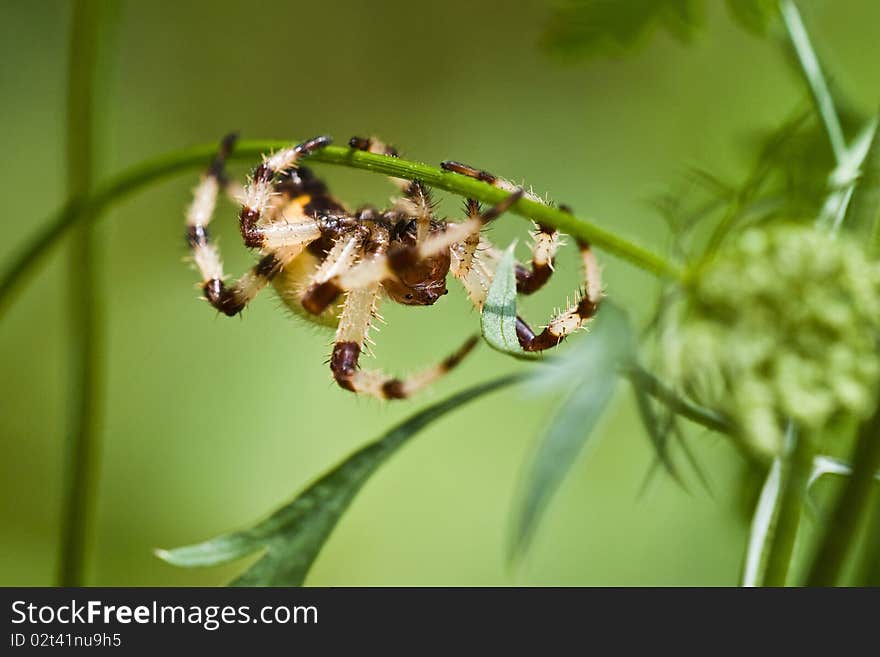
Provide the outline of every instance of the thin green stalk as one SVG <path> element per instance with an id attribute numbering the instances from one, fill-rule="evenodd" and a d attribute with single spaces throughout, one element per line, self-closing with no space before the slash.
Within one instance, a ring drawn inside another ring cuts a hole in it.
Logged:
<path id="1" fill-rule="evenodd" d="M 877 493 L 874 477 L 880 466 L 880 405 L 873 416 L 862 425 L 852 457 L 852 473 L 838 497 L 814 556 L 806 582 L 807 586 L 833 586 L 837 583 L 872 501 L 872 497 Z"/>
<path id="2" fill-rule="evenodd" d="M 91 224 L 85 222 L 76 228 L 71 245 L 68 276 L 69 294 L 70 377 L 68 431 L 64 472 L 58 580 L 60 586 L 82 586 L 85 582 L 88 545 L 94 523 L 101 449 L 98 425 L 100 413 L 102 358 L 101 342 L 102 314 L 98 261 L 102 246 Z M 111 26 L 111 5 L 109 0 L 77 0 L 73 7 L 70 35 L 67 102 L 67 182 L 69 199 L 81 198 L 92 191 L 96 170 L 96 137 L 98 116 L 95 110 L 99 74 L 103 64 L 99 52 Z"/>
<path id="3" fill-rule="evenodd" d="M 780 0 L 779 7 L 788 37 L 795 51 L 818 112 L 822 120 L 834 154 L 836 162 L 840 164 L 843 160 L 847 149 L 844 135 L 834 102 L 820 64 L 797 6 L 793 0 Z"/>
<path id="4" fill-rule="evenodd" d="M 635 365 L 623 373 L 634 384 L 666 406 L 670 411 L 706 428 L 719 433 L 734 435 L 734 428 L 728 419 L 714 411 L 697 405 L 679 396 L 669 387 L 639 365 Z"/>
<path id="5" fill-rule="evenodd" d="M 793 428 L 788 431 L 785 453 L 781 456 L 780 469 L 779 495 L 774 513 L 772 530 L 769 534 L 763 576 L 756 584 L 762 586 L 785 586 L 800 522 L 807 485 L 812 468 L 813 455 L 809 439 L 800 432 Z"/>
<path id="6" fill-rule="evenodd" d="M 110 206 L 149 185 L 183 172 L 206 166 L 216 149 L 216 145 L 202 145 L 160 156 L 131 168 L 97 188 L 93 194 L 71 199 L 44 223 L 44 227 L 20 252 L 0 278 L 0 316 L 5 309 L 13 292 L 41 258 L 75 224 L 95 220 Z M 427 165 L 338 146 L 329 146 L 311 156 L 312 161 L 344 166 L 407 179 L 418 179 L 436 188 L 489 203 L 497 203 L 507 195 L 504 191 L 483 182 Z M 679 266 L 644 248 L 572 214 L 526 199 L 521 199 L 511 208 L 511 212 L 555 227 L 575 237 L 589 241 L 595 246 L 657 276 L 679 279 L 682 274 Z M 252 160 L 262 153 L 287 146 L 291 141 L 248 140 L 239 143 L 231 159 Z"/>

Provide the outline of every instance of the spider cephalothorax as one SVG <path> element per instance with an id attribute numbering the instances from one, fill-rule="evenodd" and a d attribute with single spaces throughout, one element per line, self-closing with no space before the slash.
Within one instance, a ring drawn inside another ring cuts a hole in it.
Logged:
<path id="1" fill-rule="evenodd" d="M 446 170 L 485 181 L 509 192 L 507 199 L 485 211 L 471 198 L 465 203 L 466 220 L 453 223 L 436 217 L 430 191 L 422 182 L 392 179 L 401 196 L 385 211 L 370 207 L 351 211 L 329 194 L 326 185 L 300 164 L 300 160 L 331 142 L 328 137 L 318 137 L 265 157 L 242 188 L 227 180 L 223 164 L 236 139 L 231 135 L 223 140 L 220 150 L 196 190 L 187 215 L 187 239 L 202 277 L 201 289 L 205 298 L 219 311 L 232 317 L 240 312 L 270 282 L 289 309 L 316 322 L 336 327 L 336 339 L 329 363 L 336 382 L 345 389 L 385 399 L 407 398 L 453 368 L 476 345 L 473 337 L 441 363 L 403 380 L 376 371 L 359 369 L 359 359 L 382 296 L 404 305 L 430 306 L 447 293 L 446 280 L 449 273 L 461 282 L 473 304 L 481 311 L 501 253 L 482 235 L 482 229 L 525 195 L 525 191 L 489 173 L 453 161 L 441 163 Z M 585 272 L 585 285 L 579 300 L 555 317 L 537 336 L 525 321 L 517 317 L 517 338 L 525 351 L 540 351 L 553 347 L 595 315 L 602 293 L 598 264 L 588 244 L 579 245 Z M 259 251 L 261 257 L 252 269 L 232 284 L 226 283 L 219 253 L 207 230 L 221 188 L 241 203 L 239 226 L 245 246 Z M 531 295 L 549 280 L 560 235 L 550 227 L 538 225 L 533 232 L 532 263 L 516 266 L 517 292 Z M 397 151 L 374 139 L 354 137 L 349 147 L 397 158 Z M 338 313 L 337 300 L 345 298 Z"/>

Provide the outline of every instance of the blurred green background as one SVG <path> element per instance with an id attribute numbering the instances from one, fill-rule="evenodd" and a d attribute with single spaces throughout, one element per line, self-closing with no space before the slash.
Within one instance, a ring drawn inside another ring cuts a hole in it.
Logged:
<path id="1" fill-rule="evenodd" d="M 776 46 L 737 29 L 716 0 L 709 0 L 705 29 L 691 48 L 659 35 L 633 57 L 562 66 L 536 48 L 551 7 L 543 1 L 519 2 L 214 2 L 127 2 L 122 9 L 114 89 L 106 114 L 105 173 L 186 145 L 214 141 L 233 128 L 249 139 L 378 134 L 415 160 L 461 159 L 533 186 L 606 227 L 663 252 L 668 246 L 664 225 L 646 200 L 679 184 L 685 168 L 693 164 L 735 180 L 747 163 L 745 143 L 757 130 L 778 126 L 804 94 Z M 341 458 L 428 402 L 521 365 L 484 347 L 449 378 L 416 400 L 384 405 L 336 390 L 324 363 L 332 336 L 286 316 L 270 293 L 259 297 L 241 321 L 219 317 L 197 298 L 196 275 L 184 262 L 183 214 L 196 173 L 147 189 L 104 217 L 107 376 L 103 418 L 105 448 L 90 583 L 104 585 L 211 585 L 226 582 L 242 565 L 196 571 L 178 570 L 152 557 L 152 549 L 190 543 L 254 522 Z M 738 496 L 741 460 L 720 438 L 693 432 L 692 444 L 712 481 L 712 496 L 692 482 L 690 494 L 660 475 L 639 495 L 652 455 L 627 390 L 622 390 L 557 497 L 527 560 L 511 569 L 503 553 L 519 474 L 556 400 L 511 388 L 458 411 L 429 427 L 374 477 L 342 520 L 308 579 L 312 585 L 458 585 L 736 584 L 748 527 Z M 58 249 L 0 322 L 0 585 L 49 585 L 56 567 L 68 371 L 65 294 L 66 256 Z M 64 1 L 5 0 L 0 7 L 0 132 L 4 205 L 0 261 L 8 261 L 63 200 L 65 79 L 70 6 Z M 871 110 L 877 96 L 876 26 L 880 23 L 880 4 L 871 0 L 805 1 L 800 4 L 834 79 L 858 108 Z M 429 309 L 387 306 L 376 352 L 381 366 L 398 373 L 435 360 L 478 327 L 478 318 L 455 286 L 453 293 Z M 630 266 L 604 255 L 608 294 L 643 321 L 652 309 L 658 283 Z M 336 192 L 352 204 L 385 202 L 392 188 L 372 174 L 320 167 Z M 525 315 L 538 323 L 578 284 L 577 258 L 567 249 L 548 292 L 524 303 Z M 230 273 L 244 270 L 251 258 L 239 244 L 232 205 L 221 205 L 216 227 Z M 492 230 L 499 244 L 526 235 L 527 223 L 513 217 Z M 450 198 L 441 207 L 452 214 L 460 203 Z"/>

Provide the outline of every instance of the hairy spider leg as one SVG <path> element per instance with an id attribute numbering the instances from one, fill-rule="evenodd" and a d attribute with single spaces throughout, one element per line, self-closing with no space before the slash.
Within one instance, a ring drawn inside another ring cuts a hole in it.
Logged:
<path id="1" fill-rule="evenodd" d="M 213 216 L 220 187 L 229 185 L 224 172 L 225 161 L 235 144 L 236 135 L 229 135 L 223 139 L 216 155 L 194 192 L 194 197 L 186 215 L 186 238 L 202 278 L 201 288 L 206 299 L 218 310 L 229 316 L 237 314 L 268 284 L 277 273 L 302 251 L 304 245 L 321 236 L 320 221 L 272 224 L 254 228 L 259 232 L 263 255 L 254 267 L 231 285 L 226 285 L 220 251 L 210 237 L 208 226 Z"/>
<path id="2" fill-rule="evenodd" d="M 596 314 L 603 295 L 600 268 L 589 244 L 585 241 L 578 241 L 585 278 L 584 287 L 576 302 L 554 317 L 541 333 L 536 335 L 523 318 L 517 317 L 516 327 L 518 340 L 523 349 L 530 352 L 542 351 L 556 346 L 566 337 L 579 329 Z M 530 269 L 517 262 L 516 275 L 518 293 L 531 294 L 542 288 L 552 275 L 554 258 L 559 245 L 559 232 L 550 227 L 539 225 L 533 233 L 532 258 Z M 462 283 L 469 297 L 477 308 L 481 310 L 494 272 L 478 265 L 479 255 L 475 252 L 477 247 L 472 239 L 458 248 L 458 263 L 453 264 L 453 273 Z M 511 183 L 488 172 L 454 161 L 445 161 L 440 164 L 443 169 L 483 181 L 505 190 L 515 188 Z M 466 203 L 466 211 L 470 217 L 479 211 L 479 203 L 469 198 Z M 571 211 L 563 206 L 563 211 Z"/>
<path id="3" fill-rule="evenodd" d="M 285 173 L 297 168 L 300 159 L 329 144 L 331 139 L 325 136 L 319 136 L 296 145 L 285 148 L 264 158 L 260 165 L 255 168 L 242 194 L 242 208 L 240 212 L 240 229 L 245 245 L 251 248 L 262 248 L 265 244 L 264 236 L 257 224 L 271 206 L 273 198 L 276 194 L 275 186 L 281 176 Z"/>
<path id="4" fill-rule="evenodd" d="M 558 231 L 546 225 L 537 224 L 530 234 L 532 239 L 531 249 L 532 255 L 530 266 L 527 267 L 519 262 L 515 263 L 515 269 L 518 293 L 527 295 L 536 292 L 548 282 L 553 272 L 553 260 L 558 249 L 560 241 L 560 235 Z M 441 168 L 485 182 L 506 191 L 512 191 L 518 188 L 514 184 L 493 174 L 456 161 L 441 161 Z M 475 199 L 467 199 L 465 209 L 468 217 L 480 212 L 480 205 Z M 460 280 L 466 280 L 472 252 L 462 254 L 462 264 L 464 268 Z M 531 200 L 543 203 L 541 199 L 531 194 L 525 194 Z M 479 241 L 468 245 L 469 249 L 475 249 Z"/>
<path id="5" fill-rule="evenodd" d="M 428 237 L 431 232 L 432 224 L 435 220 L 434 210 L 435 206 L 430 188 L 426 187 L 420 180 L 410 181 L 405 179 L 390 177 L 390 181 L 399 189 L 403 196 L 395 201 L 394 210 L 416 221 L 416 243 L 423 243 Z M 394 147 L 386 144 L 374 137 L 361 138 L 356 136 L 349 139 L 349 146 L 355 149 L 393 157 L 399 157 L 399 151 Z"/>
<path id="6" fill-rule="evenodd" d="M 336 382 L 343 389 L 381 399 L 405 399 L 428 386 L 454 368 L 476 345 L 478 338 L 473 335 L 455 352 L 438 364 L 403 379 L 390 376 L 378 370 L 359 369 L 359 359 L 376 311 L 381 289 L 380 282 L 372 282 L 363 287 L 352 289 L 347 294 L 337 330 L 334 346 L 330 360 L 330 368 Z"/>

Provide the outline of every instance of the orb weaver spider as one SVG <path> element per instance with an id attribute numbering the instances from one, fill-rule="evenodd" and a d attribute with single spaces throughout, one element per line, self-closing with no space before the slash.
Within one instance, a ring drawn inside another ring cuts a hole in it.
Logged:
<path id="1" fill-rule="evenodd" d="M 448 272 L 461 282 L 472 304 L 481 311 L 501 253 L 480 231 L 504 212 L 522 197 L 540 199 L 491 174 L 457 162 L 447 161 L 440 166 L 449 171 L 481 180 L 510 192 L 506 199 L 485 211 L 473 198 L 465 201 L 466 220 L 451 223 L 435 216 L 431 190 L 420 182 L 391 178 L 401 196 L 385 211 L 367 206 L 352 212 L 329 193 L 326 185 L 299 161 L 330 143 L 329 137 L 317 137 L 265 156 L 242 188 L 231 181 L 224 172 L 225 161 L 236 141 L 235 134 L 224 137 L 217 154 L 197 187 L 186 215 L 186 237 L 202 279 L 200 288 L 206 300 L 223 315 L 236 316 L 270 282 L 285 305 L 297 314 L 337 329 L 329 367 L 335 380 L 343 389 L 383 399 L 404 399 L 421 390 L 455 367 L 477 344 L 474 336 L 439 364 L 403 379 L 359 367 L 359 360 L 382 297 L 404 305 L 431 306 L 445 293 Z M 579 242 L 586 283 L 576 302 L 554 317 L 538 335 L 517 316 L 517 337 L 524 351 L 537 352 L 553 347 L 594 317 L 602 296 L 599 267 L 588 243 Z M 245 246 L 259 251 L 260 258 L 253 268 L 233 283 L 227 283 L 218 249 L 209 237 L 208 228 L 221 190 L 240 203 L 239 227 Z M 531 266 L 516 264 L 517 292 L 532 295 L 550 279 L 560 235 L 552 227 L 537 225 L 533 233 Z M 353 137 L 349 147 L 397 158 L 397 150 L 375 139 Z M 344 296 L 340 312 L 336 301 Z"/>

